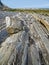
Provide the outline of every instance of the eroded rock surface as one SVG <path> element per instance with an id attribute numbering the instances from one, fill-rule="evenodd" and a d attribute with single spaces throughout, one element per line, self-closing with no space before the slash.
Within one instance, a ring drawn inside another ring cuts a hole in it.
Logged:
<path id="1" fill-rule="evenodd" d="M 7 15 L 7 12 L 5 17 L 4 15 L 3 17 L 5 20 L 4 19 L 5 25 L 5 27 L 2 27 L 0 30 L 0 37 L 1 39 L 0 40 L 2 41 L 0 47 L 0 65 L 49 65 L 49 49 L 48 51 L 49 47 L 49 39 L 47 37 L 47 33 L 48 33 L 45 27 L 40 23 L 39 24 L 39 20 L 36 20 L 33 15 L 35 14 L 22 13 L 18 12 L 17 13 L 9 14 L 9 11 Z M 6 32 L 3 32 L 4 31 Z"/>
<path id="2" fill-rule="evenodd" d="M 9 33 L 13 33 L 23 30 L 24 25 L 25 25 L 23 20 L 20 19 L 22 18 L 14 17 L 10 17 L 8 16 L 5 18 L 6 22 L 6 28 L 8 32 Z"/>

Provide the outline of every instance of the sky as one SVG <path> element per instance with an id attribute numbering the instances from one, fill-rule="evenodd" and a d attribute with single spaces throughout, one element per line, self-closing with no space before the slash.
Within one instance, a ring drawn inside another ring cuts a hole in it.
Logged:
<path id="1" fill-rule="evenodd" d="M 49 8 L 49 0 L 1 0 L 4 4 L 11 8 Z"/>

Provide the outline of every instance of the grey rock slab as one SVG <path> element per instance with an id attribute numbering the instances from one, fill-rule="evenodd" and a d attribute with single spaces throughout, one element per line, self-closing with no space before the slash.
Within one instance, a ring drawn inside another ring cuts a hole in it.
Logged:
<path id="1" fill-rule="evenodd" d="M 7 31 L 10 33 L 13 33 L 18 31 L 23 30 L 24 22 L 24 21 L 17 17 L 10 17 L 8 16 L 5 18 Z"/>

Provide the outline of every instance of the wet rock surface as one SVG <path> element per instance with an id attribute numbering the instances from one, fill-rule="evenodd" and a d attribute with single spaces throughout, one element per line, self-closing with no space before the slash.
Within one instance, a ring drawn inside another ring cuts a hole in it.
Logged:
<path id="1" fill-rule="evenodd" d="M 35 14 L 23 13 L 17 12 L 11 13 L 13 12 L 0 12 L 1 16 L 0 14 L 0 65 L 49 65 L 49 49 L 48 51 L 49 47 L 49 41 L 47 37 L 46 38 L 47 34 L 48 33 L 49 33 L 43 25 L 36 20 L 36 17 L 35 19 L 33 15 Z M 3 26 L 4 25 L 6 26 Z"/>

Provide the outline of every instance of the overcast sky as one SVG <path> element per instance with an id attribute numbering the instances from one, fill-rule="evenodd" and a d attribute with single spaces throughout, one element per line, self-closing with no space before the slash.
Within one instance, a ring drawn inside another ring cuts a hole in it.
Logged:
<path id="1" fill-rule="evenodd" d="M 49 0 L 1 0 L 4 4 L 12 8 L 49 8 Z"/>

